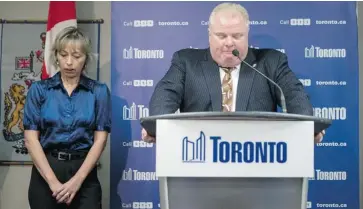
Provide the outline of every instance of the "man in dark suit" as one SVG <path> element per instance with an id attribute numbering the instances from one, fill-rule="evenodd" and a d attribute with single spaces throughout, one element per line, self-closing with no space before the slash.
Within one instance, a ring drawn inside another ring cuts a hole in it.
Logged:
<path id="1" fill-rule="evenodd" d="M 232 3 L 222 3 L 212 11 L 209 21 L 209 49 L 185 49 L 175 52 L 172 59 L 172 65 L 165 75 L 158 83 L 151 98 L 149 109 L 150 115 L 170 114 L 175 112 L 179 109 L 182 112 L 227 111 L 277 111 L 277 105 L 281 106 L 280 93 L 274 85 L 248 66 L 240 62 L 243 60 L 256 68 L 275 82 L 282 88 L 286 99 L 287 112 L 306 115 L 313 115 L 313 109 L 308 97 L 304 90 L 303 86 L 289 67 L 286 55 L 276 50 L 270 49 L 254 49 L 248 47 L 249 21 L 248 13 L 241 5 Z M 155 138 L 149 136 L 143 128 L 142 133 L 143 141 L 154 142 Z M 320 141 L 324 133 L 320 133 L 315 136 L 315 142 Z M 236 48 L 239 52 L 239 59 L 231 53 Z"/>

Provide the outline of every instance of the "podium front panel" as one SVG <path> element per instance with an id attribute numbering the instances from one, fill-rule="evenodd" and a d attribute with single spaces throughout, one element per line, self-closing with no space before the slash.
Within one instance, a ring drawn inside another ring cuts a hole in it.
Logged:
<path id="1" fill-rule="evenodd" d="M 208 178 L 198 177 L 182 178 L 172 177 L 170 178 L 160 178 L 160 199 L 161 209 L 299 209 L 306 208 L 306 189 L 303 188 L 304 186 L 303 178 Z"/>
<path id="2" fill-rule="evenodd" d="M 310 121 L 237 121 L 215 120 L 157 120 L 156 153 L 156 176 L 161 177 L 262 177 L 308 178 L 314 176 L 314 124 Z"/>

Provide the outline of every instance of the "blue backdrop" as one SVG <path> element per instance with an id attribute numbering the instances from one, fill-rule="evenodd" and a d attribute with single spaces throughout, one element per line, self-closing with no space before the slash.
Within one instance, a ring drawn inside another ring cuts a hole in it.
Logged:
<path id="1" fill-rule="evenodd" d="M 308 209 L 321 207 L 359 209 L 358 98 L 358 55 L 356 2 L 246 2 L 242 5 L 249 11 L 251 23 L 250 38 L 250 46 L 258 48 L 274 48 L 287 54 L 290 66 L 305 86 L 311 98 L 316 116 L 330 118 L 334 120 L 322 142 L 316 146 L 315 163 L 316 174 L 309 184 Z M 111 137 L 111 209 L 128 208 L 159 208 L 158 184 L 155 174 L 155 147 L 141 142 L 139 118 L 148 115 L 148 103 L 155 85 L 165 73 L 169 67 L 172 54 L 182 48 L 208 48 L 207 24 L 210 12 L 220 2 L 112 2 L 112 35 L 111 40 L 112 52 L 111 65 L 113 105 L 113 129 Z"/>

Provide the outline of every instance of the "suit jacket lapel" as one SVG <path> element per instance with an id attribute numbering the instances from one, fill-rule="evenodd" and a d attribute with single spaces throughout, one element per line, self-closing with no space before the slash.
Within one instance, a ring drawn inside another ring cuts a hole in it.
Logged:
<path id="1" fill-rule="evenodd" d="M 212 110 L 218 112 L 218 111 L 222 111 L 222 99 L 221 82 L 219 69 L 218 65 L 214 62 L 210 54 L 209 48 L 208 47 L 205 60 L 201 61 L 201 64 L 203 72 L 208 89 L 212 106 Z"/>
<path id="2" fill-rule="evenodd" d="M 243 63 L 241 63 L 241 66 L 239 76 L 237 92 L 236 101 L 236 111 L 247 111 L 247 105 L 249 101 L 251 91 L 254 78 L 256 72 L 252 69 Z M 250 48 L 247 55 L 244 61 L 245 61 L 252 66 L 255 62 L 255 57 Z"/>

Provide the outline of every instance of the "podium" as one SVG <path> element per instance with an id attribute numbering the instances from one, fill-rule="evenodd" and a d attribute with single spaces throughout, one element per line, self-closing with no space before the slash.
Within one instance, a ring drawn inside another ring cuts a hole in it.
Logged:
<path id="1" fill-rule="evenodd" d="M 141 125 L 152 135 L 156 136 L 156 174 L 159 179 L 160 209 L 307 209 L 308 178 L 314 177 L 314 134 L 328 128 L 331 124 L 331 120 L 311 116 L 269 112 L 234 112 L 230 113 L 218 112 L 197 112 L 191 113 L 170 114 L 141 118 Z"/>

